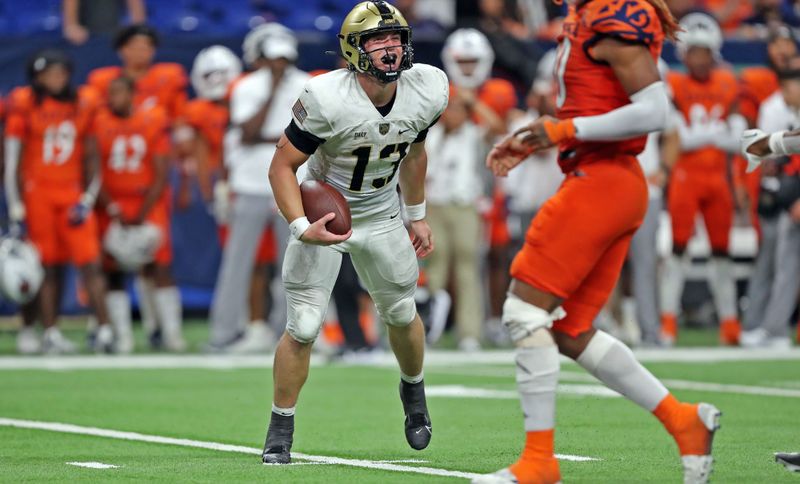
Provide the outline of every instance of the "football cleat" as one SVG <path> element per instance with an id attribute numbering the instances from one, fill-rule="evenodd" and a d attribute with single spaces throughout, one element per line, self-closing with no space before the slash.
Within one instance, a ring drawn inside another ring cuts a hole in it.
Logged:
<path id="1" fill-rule="evenodd" d="M 720 427 L 719 421 L 722 413 L 715 406 L 705 403 L 700 403 L 697 407 L 697 415 L 699 419 L 699 423 L 705 428 L 703 434 L 700 438 L 706 439 L 702 443 L 705 448 L 705 455 L 682 455 L 681 458 L 683 467 L 684 479 L 684 484 L 704 484 L 708 482 L 713 468 L 712 446 L 714 434 Z"/>
<path id="2" fill-rule="evenodd" d="M 471 484 L 518 484 L 522 482 L 513 474 L 509 468 L 505 468 L 491 474 L 481 475 L 472 479 Z M 543 476 L 533 481 L 526 481 L 528 482 L 561 484 L 560 476 L 556 482 Z"/>
<path id="3" fill-rule="evenodd" d="M 800 472 L 800 453 L 787 453 L 779 452 L 774 454 L 776 462 L 782 464 L 788 470 L 792 472 Z"/>
<path id="4" fill-rule="evenodd" d="M 424 449 L 428 446 L 432 436 L 432 428 L 430 419 L 427 408 L 423 380 L 415 384 L 411 384 L 401 380 L 400 387 L 400 395 L 404 410 L 405 416 L 405 434 L 407 442 L 413 449 L 418 450 Z"/>
<path id="5" fill-rule="evenodd" d="M 288 464 L 292 461 L 290 453 L 293 441 L 294 421 L 294 416 L 286 416 L 277 414 L 272 412 L 270 422 L 262 457 L 262 464 Z"/>
<path id="6" fill-rule="evenodd" d="M 471 484 L 516 484 L 519 482 L 516 477 L 507 467 L 491 474 L 487 474 L 476 477 L 471 480 Z"/>

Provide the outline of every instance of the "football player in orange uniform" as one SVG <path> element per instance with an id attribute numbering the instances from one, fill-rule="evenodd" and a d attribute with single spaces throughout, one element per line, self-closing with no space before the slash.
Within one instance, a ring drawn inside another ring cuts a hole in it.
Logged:
<path id="1" fill-rule="evenodd" d="M 187 100 L 187 77 L 182 65 L 175 63 L 153 63 L 154 58 L 159 41 L 157 33 L 153 28 L 143 24 L 135 24 L 122 29 L 115 38 L 113 45 L 122 62 L 122 66 L 112 66 L 95 69 L 88 75 L 88 84 L 92 86 L 105 98 L 108 92 L 108 86 L 111 81 L 123 75 L 135 81 L 134 107 L 139 108 L 147 108 L 159 105 L 165 110 L 171 122 L 183 111 Z M 145 278 L 136 277 L 135 285 L 139 298 L 143 324 L 147 332 L 152 335 L 156 334 L 158 322 L 156 316 L 154 288 Z"/>
<path id="2" fill-rule="evenodd" d="M 104 235 L 113 221 L 129 228 L 146 224 L 158 229 L 157 242 L 150 244 L 152 260 L 144 260 L 143 274 L 153 281 L 155 288 L 155 309 L 161 325 L 164 347 L 177 352 L 186 348 L 181 333 L 181 306 L 180 295 L 170 273 L 172 257 L 168 203 L 168 193 L 165 189 L 167 181 L 167 155 L 169 151 L 169 121 L 163 109 L 158 106 L 147 109 L 135 109 L 133 103 L 135 89 L 134 82 L 124 76 L 111 81 L 108 87 L 108 107 L 99 111 L 90 130 L 90 137 L 87 144 L 90 157 L 100 160 L 103 181 L 98 204 L 105 210 L 100 213 L 100 225 Z M 117 336 L 117 350 L 126 353 L 133 350 L 131 323 L 130 301 L 124 287 L 124 268 L 118 264 L 107 265 L 109 284 L 108 304 Z M 107 251 L 113 250 L 106 242 Z"/>
<path id="3" fill-rule="evenodd" d="M 113 46 L 122 61 L 122 66 L 112 66 L 95 69 L 88 75 L 88 84 L 95 88 L 104 98 L 108 93 L 108 87 L 111 81 L 123 75 L 135 81 L 134 107 L 148 108 L 158 105 L 165 109 L 170 121 L 183 112 L 187 99 L 187 77 L 182 65 L 175 63 L 153 63 L 159 40 L 156 31 L 147 25 L 137 24 L 125 28 L 115 37 Z"/>
<path id="4" fill-rule="evenodd" d="M 725 344 L 737 344 L 741 330 L 737 313 L 735 282 L 728 253 L 729 237 L 734 215 L 734 204 L 731 187 L 728 179 L 729 153 L 738 152 L 738 140 L 742 131 L 746 128 L 746 120 L 735 111 L 739 95 L 737 79 L 730 70 L 719 65 L 719 53 L 722 43 L 722 34 L 714 19 L 705 14 L 693 13 L 683 18 L 680 23 L 684 30 L 680 35 L 679 54 L 687 68 L 687 73 L 672 72 L 668 78 L 673 94 L 673 101 L 679 113 L 678 124 L 682 153 L 672 171 L 668 191 L 668 205 L 672 226 L 673 252 L 667 259 L 661 285 L 662 318 L 661 339 L 667 344 L 674 343 L 677 333 L 677 318 L 686 267 L 690 263 L 685 250 L 693 234 L 697 213 L 702 214 L 712 250 L 710 283 L 720 322 L 720 341 Z"/>
<path id="5" fill-rule="evenodd" d="M 26 223 L 30 239 L 39 251 L 45 271 L 45 277 L 40 294 L 40 317 L 45 329 L 43 347 L 44 352 L 62 353 L 75 352 L 74 344 L 65 339 L 56 326 L 59 303 L 59 279 L 61 266 L 71 262 L 79 269 L 83 283 L 100 326 L 93 340 L 97 351 L 110 351 L 113 339 L 105 305 L 105 285 L 100 269 L 100 250 L 97 238 L 97 222 L 92 210 L 100 182 L 94 166 L 83 161 L 83 142 L 97 106 L 97 100 L 92 91 L 85 88 L 75 91 L 70 85 L 72 63 L 65 53 L 55 50 L 45 50 L 34 56 L 28 67 L 29 86 L 17 88 L 10 95 L 5 147 L 6 175 L 6 193 L 12 224 Z"/>
<path id="6" fill-rule="evenodd" d="M 512 282 L 503 309 L 503 320 L 516 347 L 516 374 L 527 434 L 525 447 L 519 460 L 510 467 L 473 481 L 480 483 L 554 483 L 562 480 L 554 453 L 555 397 L 559 368 L 559 352 L 570 357 L 598 379 L 653 414 L 662 422 L 677 442 L 684 468 L 684 482 L 705 483 L 711 468 L 711 441 L 720 412 L 710 404 L 692 405 L 680 402 L 639 362 L 623 343 L 591 326 L 617 280 L 632 237 L 643 219 L 647 206 L 647 185 L 636 156 L 644 149 L 647 133 L 665 128 L 669 111 L 667 90 L 655 65 L 665 36 L 673 38 L 679 26 L 662 0 L 593 0 L 572 4 L 560 40 L 555 72 L 558 85 L 556 118 L 542 116 L 505 139 L 492 150 L 486 164 L 501 177 L 530 154 L 557 145 L 560 150 L 560 164 L 567 177 L 556 194 L 543 205 L 530 225 L 525 244 L 511 265 Z"/>

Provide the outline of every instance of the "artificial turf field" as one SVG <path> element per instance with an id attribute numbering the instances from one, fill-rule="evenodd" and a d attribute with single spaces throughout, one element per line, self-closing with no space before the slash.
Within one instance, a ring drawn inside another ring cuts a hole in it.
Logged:
<path id="1" fill-rule="evenodd" d="M 516 399 L 511 352 L 487 352 L 468 357 L 444 351 L 431 352 L 425 375 L 434 434 L 431 446 L 422 452 L 412 451 L 403 440 L 402 409 L 397 393 L 398 374 L 389 354 L 370 367 L 320 363 L 313 367 L 298 407 L 294 451 L 303 455 L 294 466 L 262 466 L 258 454 L 265 434 L 271 390 L 270 356 L 226 359 L 204 355 L 108 357 L 85 356 L 57 359 L 0 357 L 0 480 L 7 482 L 57 481 L 326 482 L 461 482 L 470 473 L 490 472 L 515 460 L 522 443 L 522 416 Z M 800 482 L 800 477 L 773 463 L 773 451 L 800 451 L 800 423 L 796 417 L 800 396 L 800 354 L 797 350 L 777 354 L 694 349 L 642 353 L 648 367 L 671 386 L 679 399 L 711 401 L 723 410 L 722 428 L 715 441 L 716 464 L 712 482 Z M 653 417 L 621 398 L 607 395 L 579 366 L 564 363 L 558 402 L 557 453 L 597 460 L 561 460 L 563 482 L 682 482 L 675 445 Z M 67 462 L 97 462 L 119 467 L 107 469 L 78 468 Z M 123 432 L 104 437 L 85 427 Z M 186 439 L 159 443 L 151 436 Z M 0 333 L 0 349 L 8 346 L 8 336 Z M 52 423 L 69 424 L 80 427 L 53 428 Z"/>

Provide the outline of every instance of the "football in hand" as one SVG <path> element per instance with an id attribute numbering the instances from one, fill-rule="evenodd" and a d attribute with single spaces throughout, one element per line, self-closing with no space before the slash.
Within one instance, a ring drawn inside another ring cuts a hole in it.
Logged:
<path id="1" fill-rule="evenodd" d="M 328 184 L 320 181 L 312 180 L 307 180 L 300 184 L 301 197 L 304 210 L 309 222 L 313 223 L 327 214 L 333 212 L 337 216 L 332 220 L 326 224 L 327 231 L 339 235 L 344 235 L 351 229 L 351 217 L 349 205 L 340 192 Z"/>

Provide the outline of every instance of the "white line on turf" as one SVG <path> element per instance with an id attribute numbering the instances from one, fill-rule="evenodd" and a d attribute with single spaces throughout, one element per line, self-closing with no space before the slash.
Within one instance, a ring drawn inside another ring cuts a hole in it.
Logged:
<path id="1" fill-rule="evenodd" d="M 102 437 L 124 440 L 198 448 L 227 452 L 241 453 L 260 456 L 261 449 L 235 445 L 143 434 L 135 432 L 120 431 L 61 423 L 25 420 L 0 417 L 0 426 L 29 429 L 45 430 L 64 433 Z M 399 465 L 387 462 L 312 455 L 293 452 L 293 457 L 298 459 L 315 463 L 336 465 L 438 476 L 471 479 L 480 474 L 427 467 L 416 467 Z M 576 456 L 565 456 L 572 460 L 583 461 L 596 459 L 588 457 Z"/>
<path id="2" fill-rule="evenodd" d="M 517 390 L 504 390 L 469 387 L 461 385 L 434 385 L 425 387 L 426 396 L 434 397 L 472 398 L 493 399 L 508 399 L 517 400 L 519 397 Z M 559 384 L 556 392 L 560 395 L 590 396 L 603 397 L 621 397 L 621 395 L 601 385 L 581 385 Z"/>
<path id="3" fill-rule="evenodd" d="M 120 466 L 110 464 L 106 464 L 98 462 L 66 462 L 67 465 L 69 465 L 86 468 L 95 469 L 110 469 L 119 468 Z"/>
<path id="4" fill-rule="evenodd" d="M 60 371 L 67 370 L 122 369 L 206 369 L 229 370 L 243 368 L 271 368 L 273 359 L 271 355 L 236 356 L 228 355 L 138 355 L 116 356 L 84 356 L 56 357 L 0 357 L 0 370 L 47 370 Z M 800 360 L 800 347 L 784 350 L 725 348 L 694 348 L 634 350 L 640 362 L 675 362 L 682 363 L 705 362 L 785 360 Z M 425 368 L 474 365 L 513 364 L 515 354 L 510 350 L 464 352 L 441 350 L 426 351 Z M 377 356 L 367 366 L 396 368 L 396 361 L 390 351 Z M 318 366 L 328 362 L 323 356 L 312 355 L 312 365 Z"/>

